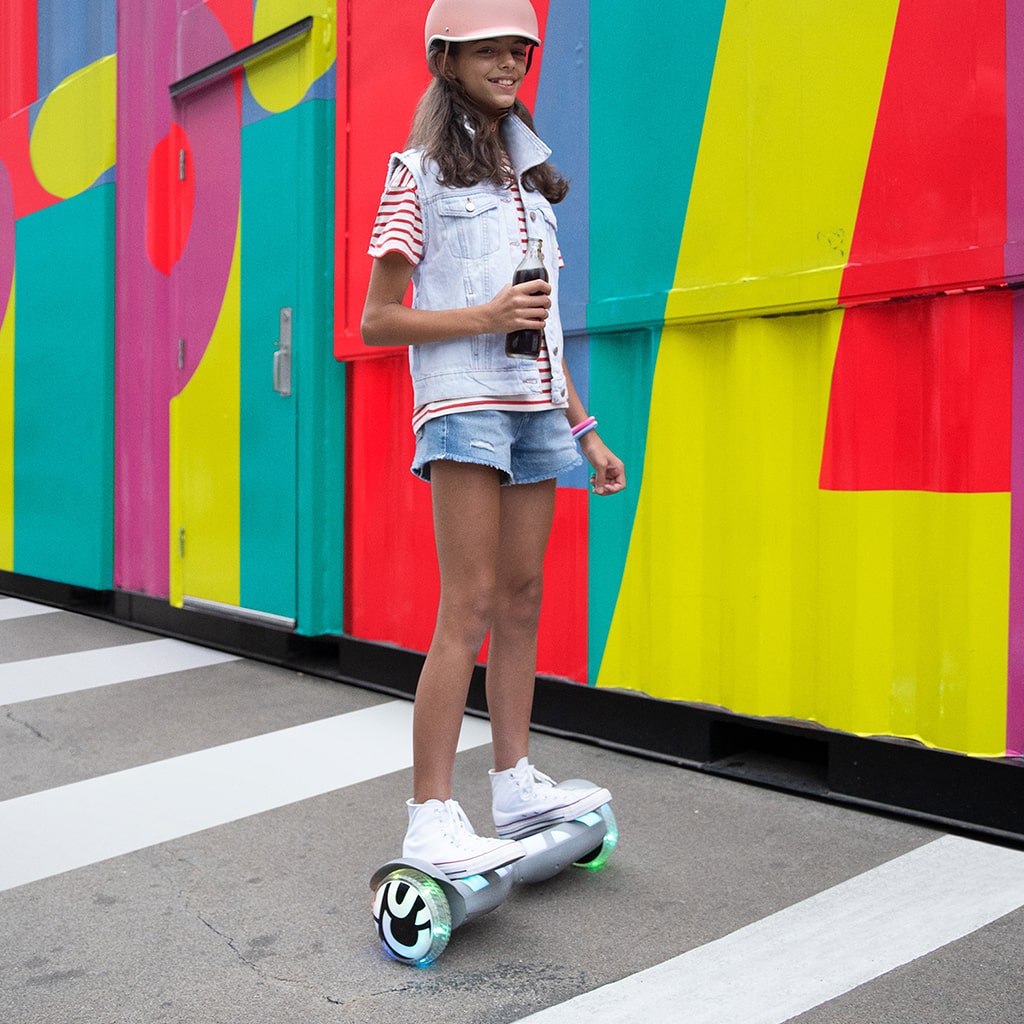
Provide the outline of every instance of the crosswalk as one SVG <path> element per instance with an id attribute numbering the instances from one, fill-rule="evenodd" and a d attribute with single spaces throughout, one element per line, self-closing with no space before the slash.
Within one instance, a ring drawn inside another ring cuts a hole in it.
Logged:
<path id="1" fill-rule="evenodd" d="M 403 700 L 393 702 L 249 738 L 0 802 L 0 836 L 17 837 L 0 858 L 0 891 L 283 806 L 411 766 L 411 705 Z M 240 660 L 234 656 L 168 638 L 29 660 L 0 663 L 0 706 L 45 698 Z M 489 730 L 483 721 L 466 717 L 459 750 L 489 743 Z M 51 609 L 26 602 L 0 599 L 0 620 L 46 613 Z"/>
<path id="2" fill-rule="evenodd" d="M 520 1024 L 581 1024 L 597 1019 L 607 1022 L 686 1020 L 687 1024 L 780 1024 L 982 928 L 1024 906 L 1024 852 L 955 836 L 941 836 L 862 874 L 712 941 L 646 969 L 520 1019 Z M 0 801 L 0 893 L 374 779 L 410 767 L 411 704 L 387 699 L 372 706 Z M 0 631 L 0 705 L 8 706 L 228 663 L 237 657 L 174 640 L 154 639 L 48 657 L 4 662 Z M 0 597 L 0 625 L 55 610 L 24 601 Z M 487 723 L 466 717 L 459 751 L 470 751 L 490 742 Z"/>

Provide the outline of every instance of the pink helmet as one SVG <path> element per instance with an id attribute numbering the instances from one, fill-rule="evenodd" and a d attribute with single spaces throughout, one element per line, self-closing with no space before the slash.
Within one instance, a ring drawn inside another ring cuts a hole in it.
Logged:
<path id="1" fill-rule="evenodd" d="M 535 45 L 540 45 L 537 16 L 530 0 L 434 0 L 426 18 L 425 27 L 425 44 L 428 55 L 434 41 L 461 42 L 505 36 L 523 37 Z"/>

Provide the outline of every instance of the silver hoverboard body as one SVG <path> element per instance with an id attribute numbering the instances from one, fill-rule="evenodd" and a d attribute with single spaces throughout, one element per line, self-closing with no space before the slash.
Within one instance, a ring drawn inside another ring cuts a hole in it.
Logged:
<path id="1" fill-rule="evenodd" d="M 507 899 L 516 883 L 534 884 L 552 877 L 571 865 L 597 871 L 604 865 L 617 843 L 618 829 L 608 804 L 573 821 L 550 826 L 518 841 L 527 851 L 523 858 L 507 866 L 454 881 L 428 862 L 412 859 L 396 859 L 381 866 L 371 877 L 374 924 L 384 952 L 395 960 L 424 967 L 438 958 L 447 946 L 453 929 L 494 909 Z"/>

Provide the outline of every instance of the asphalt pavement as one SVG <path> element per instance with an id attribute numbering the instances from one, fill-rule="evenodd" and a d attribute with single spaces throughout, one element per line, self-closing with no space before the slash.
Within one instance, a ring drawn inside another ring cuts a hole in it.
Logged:
<path id="1" fill-rule="evenodd" d="M 425 969 L 386 959 L 372 929 L 369 877 L 378 865 L 398 855 L 410 792 L 410 702 L 66 611 L 0 596 L 0 1005 L 3 1024 L 236 1024 L 483 1022 L 764 1024 L 792 1020 L 813 1024 L 991 1024 L 1019 1020 L 1024 986 L 1020 963 L 1024 900 L 1024 851 L 972 837 L 704 774 L 549 735 L 534 735 L 531 759 L 550 775 L 591 779 L 611 789 L 621 841 L 601 872 L 570 869 L 538 885 L 517 887 L 502 906 L 456 930 L 441 958 Z M 487 722 L 469 717 L 456 767 L 457 796 L 481 832 L 489 825 Z"/>

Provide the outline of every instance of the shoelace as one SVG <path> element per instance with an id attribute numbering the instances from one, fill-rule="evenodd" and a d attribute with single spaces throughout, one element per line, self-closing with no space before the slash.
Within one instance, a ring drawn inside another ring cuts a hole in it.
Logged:
<path id="1" fill-rule="evenodd" d="M 459 846 L 464 845 L 467 840 L 476 839 L 476 834 L 467 816 L 458 802 L 453 799 L 447 802 L 448 816 L 452 831 L 452 840 Z"/>
<path id="2" fill-rule="evenodd" d="M 537 784 L 553 788 L 557 787 L 554 780 L 531 765 L 530 770 L 531 774 L 522 785 L 522 790 L 523 796 L 527 799 L 533 799 Z"/>

